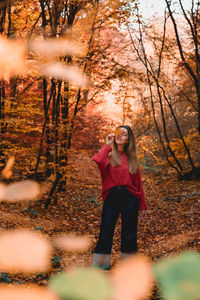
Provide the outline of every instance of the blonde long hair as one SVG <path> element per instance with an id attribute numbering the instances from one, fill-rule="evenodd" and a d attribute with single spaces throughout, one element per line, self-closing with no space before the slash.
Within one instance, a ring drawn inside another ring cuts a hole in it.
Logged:
<path id="1" fill-rule="evenodd" d="M 123 151 L 127 156 L 128 163 L 129 167 L 129 172 L 132 174 L 136 174 L 139 166 L 139 163 L 137 155 L 135 139 L 132 129 L 128 126 L 123 125 L 118 127 L 119 128 L 123 128 L 127 129 L 128 133 L 128 140 L 127 144 L 124 145 Z M 113 149 L 110 154 L 110 162 L 113 167 L 117 167 L 117 166 L 121 165 L 120 155 L 119 154 L 116 142 L 114 139 L 113 145 Z"/>

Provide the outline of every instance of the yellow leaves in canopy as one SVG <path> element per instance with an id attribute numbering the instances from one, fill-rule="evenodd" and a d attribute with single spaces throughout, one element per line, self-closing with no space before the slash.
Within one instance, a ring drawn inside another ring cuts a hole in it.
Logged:
<path id="1" fill-rule="evenodd" d="M 154 140 L 151 136 L 143 136 L 141 140 L 138 142 L 139 154 L 139 158 L 141 161 L 145 158 L 151 159 L 151 156 L 155 161 L 157 166 L 158 165 L 163 166 L 168 165 L 168 163 L 166 159 L 161 160 L 160 155 L 157 155 L 161 150 L 159 141 L 155 142 L 155 138 Z M 200 141 L 199 134 L 197 129 L 191 129 L 186 136 L 183 137 L 186 145 L 189 149 L 191 154 L 192 155 L 199 152 L 200 150 Z M 177 138 L 172 140 L 169 144 L 172 150 L 175 154 L 177 159 L 184 163 L 186 162 L 188 158 L 188 154 L 183 144 L 183 141 L 179 138 Z M 174 163 L 174 159 L 172 155 L 168 152 L 168 158 L 170 162 Z M 165 146 L 167 150 L 168 148 L 167 143 L 165 143 Z M 150 163 L 154 163 L 153 161 Z"/>
<path id="2" fill-rule="evenodd" d="M 200 150 L 200 140 L 198 132 L 196 129 L 193 129 L 189 131 L 188 135 L 183 137 L 185 142 L 185 143 L 189 149 L 191 154 L 196 153 L 198 153 Z M 180 139 L 174 139 L 174 141 L 172 142 L 170 142 L 171 149 L 175 152 L 179 160 L 186 160 L 188 157 L 188 155 L 184 147 L 183 146 L 183 141 Z M 171 159 L 172 162 L 173 160 L 173 158 L 169 158 Z"/>

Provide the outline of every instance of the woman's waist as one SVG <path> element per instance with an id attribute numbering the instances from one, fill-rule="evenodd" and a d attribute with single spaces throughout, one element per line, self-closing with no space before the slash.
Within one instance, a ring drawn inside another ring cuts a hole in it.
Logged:
<path id="1" fill-rule="evenodd" d="M 127 189 L 126 185 L 121 185 L 117 186 L 113 186 L 110 190 L 127 190 Z"/>
<path id="2" fill-rule="evenodd" d="M 102 195 L 104 199 L 105 199 L 108 194 L 112 191 L 117 191 L 119 192 L 128 191 L 133 194 L 137 196 L 140 196 L 140 191 L 138 191 L 137 187 L 133 185 L 123 184 L 124 185 L 120 185 L 104 186 L 102 188 Z"/>

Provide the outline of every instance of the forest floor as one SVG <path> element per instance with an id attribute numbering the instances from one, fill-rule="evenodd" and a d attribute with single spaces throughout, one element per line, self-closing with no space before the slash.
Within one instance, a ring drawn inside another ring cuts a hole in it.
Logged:
<path id="1" fill-rule="evenodd" d="M 52 239 L 57 235 L 61 233 L 74 233 L 80 235 L 88 235 L 92 238 L 93 244 L 91 248 L 87 252 L 81 253 L 64 253 L 56 251 L 53 258 L 51 274 L 65 268 L 69 268 L 74 265 L 81 266 L 89 266 L 92 258 L 92 248 L 95 244 L 98 236 L 102 206 L 101 191 L 101 181 L 98 169 L 94 162 L 91 161 L 91 156 L 86 152 L 82 152 L 73 156 L 69 165 L 70 174 L 66 192 L 61 192 L 56 195 L 58 202 L 57 206 L 51 204 L 47 210 L 44 207 L 44 198 L 32 203 L 31 209 L 28 209 L 28 204 L 24 202 L 15 204 L 0 203 L 0 224 L 2 230 L 9 230 L 19 228 L 23 228 L 40 231 Z M 196 250 L 200 251 L 200 180 L 192 181 L 178 181 L 176 174 L 169 170 L 162 168 L 154 168 L 154 171 L 150 172 L 146 170 L 142 170 L 143 178 L 143 184 L 148 206 L 148 213 L 144 220 L 139 222 L 138 235 L 138 242 L 139 252 L 149 256 L 154 262 L 158 261 L 161 257 L 181 252 L 184 250 Z M 43 285 L 47 283 L 48 274 L 22 275 L 13 275 L 7 274 L 6 276 L 15 282 L 29 282 Z M 120 220 L 118 220 L 115 232 L 112 254 L 112 263 L 113 265 L 119 262 L 120 241 Z M 4 280 L 0 276 L 0 281 Z"/>

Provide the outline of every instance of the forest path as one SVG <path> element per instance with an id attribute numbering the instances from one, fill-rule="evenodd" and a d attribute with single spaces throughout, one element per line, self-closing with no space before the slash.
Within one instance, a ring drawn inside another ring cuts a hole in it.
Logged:
<path id="1" fill-rule="evenodd" d="M 83 253 L 57 252 L 54 253 L 54 260 L 58 262 L 54 264 L 51 273 L 76 265 L 81 266 L 89 266 L 92 258 L 92 249 L 96 242 L 98 236 L 102 206 L 101 193 L 101 181 L 97 166 L 91 160 L 91 156 L 84 152 L 74 155 L 69 166 L 67 189 L 66 193 L 57 193 L 58 201 L 57 207 L 51 204 L 47 210 L 44 207 L 44 198 L 31 204 L 31 209 L 28 209 L 28 204 L 24 202 L 15 204 L 0 203 L 0 228 L 4 230 L 20 228 L 25 228 L 44 233 L 51 239 L 60 234 L 67 233 L 74 233 L 80 235 L 89 235 L 92 240 L 92 246 L 89 250 Z M 178 181 L 175 175 L 170 172 L 158 171 L 155 167 L 156 173 L 149 173 L 143 169 L 143 182 L 145 194 L 147 199 L 148 211 L 146 219 L 143 222 L 139 221 L 138 234 L 138 242 L 139 252 L 148 255 L 153 261 L 157 261 L 159 258 L 186 250 L 200 250 L 200 200 L 199 193 L 200 181 Z M 116 227 L 112 252 L 112 264 L 116 264 L 119 262 L 120 240 L 120 218 Z M 17 279 L 45 284 L 47 282 L 45 276 L 21 276 Z"/>

